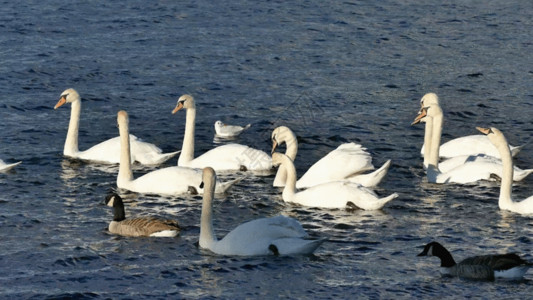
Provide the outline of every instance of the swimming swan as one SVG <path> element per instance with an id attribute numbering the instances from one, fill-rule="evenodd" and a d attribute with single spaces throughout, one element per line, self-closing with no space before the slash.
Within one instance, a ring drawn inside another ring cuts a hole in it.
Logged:
<path id="1" fill-rule="evenodd" d="M 497 150 L 484 135 L 471 135 L 467 136 L 456 138 L 440 145 L 439 152 L 439 156 L 442 158 L 449 158 L 457 156 L 467 156 L 481 154 L 500 158 L 499 153 Z M 435 105 L 440 106 L 438 96 L 434 93 L 427 93 L 420 99 L 421 108 Z M 513 157 L 521 150 L 523 146 L 510 146 Z M 430 147 L 426 147 L 427 143 L 425 142 L 421 150 L 421 153 L 425 158 Z"/>
<path id="2" fill-rule="evenodd" d="M 102 163 L 115 164 L 119 163 L 120 159 L 120 144 L 119 137 L 112 138 L 96 145 L 84 151 L 79 151 L 78 146 L 78 135 L 81 106 L 81 98 L 75 89 L 67 89 L 61 94 L 60 99 L 55 106 L 54 110 L 67 103 L 71 103 L 71 115 L 63 152 L 64 156 L 90 161 Z M 130 135 L 132 155 L 132 162 L 136 161 L 144 165 L 156 165 L 162 163 L 176 155 L 180 151 L 169 153 L 162 153 L 162 150 L 153 144 L 143 142 L 134 135 Z"/>
<path id="3" fill-rule="evenodd" d="M 476 256 L 464 259 L 462 262 L 456 263 L 449 251 L 437 242 L 432 242 L 427 244 L 422 252 L 417 256 L 435 256 L 440 258 L 441 262 L 441 274 L 460 277 L 469 279 L 484 280 L 493 280 L 497 278 L 520 279 L 532 265 L 532 264 L 522 259 L 517 255 L 513 253 L 505 254 Z"/>
<path id="4" fill-rule="evenodd" d="M 296 188 L 301 189 L 327 182 L 345 180 L 361 184 L 366 187 L 373 187 L 378 185 L 387 173 L 391 160 L 387 161 L 378 169 L 370 173 L 363 174 L 363 172 L 375 169 L 371 162 L 372 158 L 365 148 L 358 144 L 352 143 L 345 143 L 329 153 L 314 164 L 307 171 L 296 183 Z M 286 144 L 286 150 L 285 154 L 294 161 L 298 150 L 298 144 L 296 136 L 287 126 L 281 126 L 274 129 L 271 136 L 272 142 L 272 154 L 278 146 L 282 144 Z M 276 187 L 281 187 L 285 186 L 287 174 L 284 166 L 282 164 L 278 169 L 273 185 Z"/>
<path id="5" fill-rule="evenodd" d="M 140 193 L 151 193 L 167 195 L 177 195 L 187 193 L 203 193 L 203 189 L 200 186 L 202 179 L 202 170 L 176 166 L 159 169 L 148 173 L 134 180 L 131 166 L 129 132 L 129 121 L 128 114 L 124 111 L 119 111 L 117 115 L 117 121 L 120 135 L 121 151 L 121 157 L 117 179 L 117 187 Z M 218 184 L 216 191 L 218 194 L 224 192 L 241 179 Z"/>
<path id="6" fill-rule="evenodd" d="M 425 122 L 425 135 L 426 145 L 430 146 L 428 155 L 424 157 L 425 165 L 427 162 L 427 178 L 429 183 L 456 183 L 463 184 L 475 182 L 481 180 L 490 180 L 493 174 L 502 177 L 502 165 L 501 161 L 487 155 L 463 156 L 451 158 L 442 162 L 443 169 L 439 161 L 439 147 L 441 135 L 442 123 L 442 109 L 437 105 L 430 105 L 432 106 L 422 108 L 415 120 L 412 124 L 416 124 L 421 122 Z M 523 170 L 516 168 L 514 180 L 518 181 L 533 173 L 533 169 Z"/>
<path id="7" fill-rule="evenodd" d="M 499 209 L 506 210 L 521 214 L 533 214 L 533 195 L 524 200 L 517 202 L 513 201 L 512 196 L 512 180 L 514 171 L 512 158 L 505 135 L 495 127 L 487 128 L 476 127 L 480 132 L 484 133 L 499 151 L 502 158 L 502 170 L 503 174 L 501 178 L 501 183 L 499 201 Z"/>
<path id="8" fill-rule="evenodd" d="M 251 124 L 248 124 L 245 126 L 232 125 L 226 124 L 219 120 L 217 120 L 214 125 L 216 136 L 226 138 L 235 137 L 239 135 L 245 130 L 251 127 Z"/>
<path id="9" fill-rule="evenodd" d="M 208 167 L 203 170 L 203 187 L 205 190 L 203 197 L 200 231 L 199 246 L 210 251 L 220 255 L 252 256 L 263 255 L 285 255 L 312 254 L 315 250 L 324 240 L 322 239 L 309 239 L 308 235 L 299 222 L 294 219 L 280 215 L 275 217 L 257 219 L 241 224 L 231 231 L 222 239 L 218 240 L 215 234 L 213 224 L 213 192 L 215 188 L 215 182 L 216 176 L 215 172 L 212 168 Z"/>
<path id="10" fill-rule="evenodd" d="M 190 95 L 184 95 L 179 98 L 176 106 L 172 112 L 174 114 L 182 109 L 186 109 L 186 122 L 181 154 L 178 160 L 178 166 L 197 168 L 203 168 L 209 166 L 213 168 L 217 171 L 263 171 L 272 172 L 272 165 L 270 156 L 263 151 L 239 144 L 228 144 L 220 146 L 210 150 L 197 158 L 194 158 L 195 132 L 195 128 L 196 108 L 194 98 Z"/>
<path id="11" fill-rule="evenodd" d="M 134 237 L 147 236 L 154 237 L 174 237 L 178 235 L 180 231 L 180 228 L 178 222 L 174 220 L 161 219 L 153 217 L 139 217 L 126 219 L 124 205 L 121 197 L 116 194 L 111 194 L 106 197 L 105 201 L 106 205 L 114 208 L 114 216 L 113 221 L 111 221 L 108 227 L 109 232 L 123 236 Z"/>
<path id="12" fill-rule="evenodd" d="M 16 166 L 22 163 L 22 161 L 21 161 L 14 163 L 10 164 L 6 164 L 3 160 L 0 159 L 0 172 L 6 172 L 10 170 Z"/>
<path id="13" fill-rule="evenodd" d="M 383 198 L 378 198 L 375 192 L 359 184 L 347 181 L 335 181 L 324 183 L 310 187 L 302 191 L 296 192 L 296 171 L 292 160 L 284 154 L 275 152 L 272 155 L 274 165 L 281 165 L 287 170 L 287 179 L 286 184 L 283 190 L 282 197 L 285 202 L 295 203 L 305 206 L 328 208 L 359 208 L 365 210 L 374 210 L 381 209 L 385 204 L 399 196 L 395 193 Z"/>

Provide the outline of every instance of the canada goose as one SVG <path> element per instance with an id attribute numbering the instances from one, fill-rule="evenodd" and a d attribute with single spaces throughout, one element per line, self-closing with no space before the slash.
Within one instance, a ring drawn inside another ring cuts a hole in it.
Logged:
<path id="1" fill-rule="evenodd" d="M 124 205 L 121 197 L 117 194 L 113 193 L 105 198 L 105 203 L 114 209 L 114 216 L 113 221 L 110 222 L 108 229 L 111 233 L 126 236 L 138 237 L 139 236 L 162 237 L 174 237 L 178 235 L 180 228 L 177 221 L 164 219 L 160 219 L 153 217 L 142 217 L 126 219 Z"/>
<path id="2" fill-rule="evenodd" d="M 422 252 L 417 256 L 435 256 L 440 258 L 441 262 L 441 273 L 445 275 L 450 275 L 469 279 L 488 280 L 493 280 L 496 278 L 502 278 L 517 279 L 523 277 L 532 264 L 522 259 L 517 255 L 513 253 L 494 255 L 486 255 L 467 258 L 457 264 L 448 250 L 437 242 L 432 242 L 427 244 Z"/>

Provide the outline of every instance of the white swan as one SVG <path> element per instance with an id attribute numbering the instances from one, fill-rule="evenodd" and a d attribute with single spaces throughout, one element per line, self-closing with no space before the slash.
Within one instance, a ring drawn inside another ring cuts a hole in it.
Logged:
<path id="1" fill-rule="evenodd" d="M 533 214 L 533 195 L 524 200 L 516 202 L 512 199 L 512 180 L 514 171 L 512 158 L 506 138 L 501 131 L 494 127 L 488 128 L 483 128 L 477 127 L 478 130 L 487 135 L 489 139 L 500 152 L 503 164 L 502 166 L 503 174 L 501 182 L 499 201 L 499 209 L 506 210 L 521 214 Z"/>
<path id="2" fill-rule="evenodd" d="M 287 181 L 282 194 L 282 198 L 286 202 L 294 203 L 306 206 L 328 208 L 358 208 L 366 210 L 374 210 L 381 209 L 385 204 L 398 196 L 398 194 L 394 193 L 386 197 L 380 198 L 371 190 L 359 184 L 347 181 L 337 181 L 329 182 L 313 186 L 296 193 L 296 171 L 292 160 L 284 154 L 275 152 L 272 155 L 274 165 L 283 165 L 287 172 Z"/>
<path id="3" fill-rule="evenodd" d="M 440 158 L 449 158 L 457 156 L 484 154 L 492 157 L 500 158 L 499 153 L 497 150 L 484 135 L 470 135 L 467 136 L 456 138 L 440 145 L 439 154 Z M 427 93 L 420 99 L 421 107 L 428 107 L 434 105 L 440 106 L 438 96 L 434 93 Z M 510 146 L 513 157 L 521 150 L 523 146 Z M 425 142 L 421 150 L 421 154 L 426 157 L 428 151 L 430 151 Z"/>
<path id="4" fill-rule="evenodd" d="M 14 163 L 10 164 L 6 164 L 3 160 L 0 159 L 0 172 L 6 172 L 10 170 L 16 166 L 22 163 L 22 161 L 21 161 Z"/>
<path id="5" fill-rule="evenodd" d="M 178 111 L 184 108 L 186 109 L 186 123 L 181 154 L 178 160 L 178 166 L 197 168 L 203 168 L 209 166 L 218 171 L 263 171 L 272 172 L 272 164 L 270 156 L 263 151 L 239 144 L 229 144 L 220 146 L 210 150 L 197 158 L 194 157 L 196 108 L 194 98 L 190 95 L 184 95 L 179 98 L 176 106 L 172 112 L 174 114 Z"/>
<path id="6" fill-rule="evenodd" d="M 203 198 L 199 244 L 201 248 L 207 249 L 219 255 L 253 256 L 262 255 L 285 255 L 312 254 L 315 250 L 324 240 L 322 239 L 308 239 L 308 235 L 298 221 L 289 217 L 281 216 L 257 219 L 241 224 L 231 231 L 222 239 L 218 240 L 215 234 L 213 224 L 213 192 L 215 188 L 215 180 L 216 176 L 215 172 L 212 168 L 208 167 L 203 170 L 203 187 L 205 190 Z"/>
<path id="7" fill-rule="evenodd" d="M 485 155 L 453 157 L 441 163 L 439 161 L 439 149 L 442 127 L 442 111 L 439 105 L 430 105 L 432 106 L 422 108 L 418 115 L 413 123 L 425 122 L 425 143 L 430 146 L 428 154 L 424 157 L 425 165 L 427 164 L 427 174 L 428 182 L 435 183 L 456 183 L 463 184 L 475 182 L 481 180 L 490 180 L 493 174 L 502 177 L 502 165 L 501 161 L 492 157 Z M 516 172 L 514 180 L 518 181 L 533 173 L 533 169 L 523 170 L 516 168 Z"/>
<path id="8" fill-rule="evenodd" d="M 214 125 L 216 136 L 219 137 L 226 138 L 235 137 L 239 135 L 245 130 L 251 127 L 251 124 L 248 124 L 245 126 L 232 125 L 226 124 L 219 120 L 217 120 Z"/>
<path id="9" fill-rule="evenodd" d="M 174 237 L 178 235 L 180 231 L 180 227 L 178 221 L 166 219 L 162 219 L 150 216 L 137 217 L 133 218 L 126 218 L 124 206 L 122 199 L 119 195 L 114 193 L 106 197 L 105 202 L 107 206 L 113 207 L 114 213 L 114 218 L 109 224 L 108 229 L 111 233 L 124 236 L 133 237 Z"/>
<path id="10" fill-rule="evenodd" d="M 71 115 L 63 152 L 64 156 L 90 161 L 102 163 L 117 164 L 120 160 L 120 142 L 119 137 L 112 138 L 96 145 L 84 151 L 79 151 L 78 144 L 78 136 L 81 107 L 81 99 L 77 91 L 71 88 L 66 90 L 61 94 L 60 99 L 55 106 L 54 110 L 67 103 L 71 103 Z M 176 155 L 180 151 L 169 153 L 162 153 L 162 150 L 153 144 L 147 143 L 142 141 L 133 135 L 130 136 L 132 155 L 132 162 L 136 161 L 145 165 L 156 165 L 162 163 Z"/>
<path id="11" fill-rule="evenodd" d="M 362 174 L 366 171 L 375 169 L 371 162 L 372 158 L 365 148 L 358 144 L 352 143 L 345 143 L 329 153 L 314 164 L 307 171 L 296 183 L 296 189 L 305 188 L 327 182 L 334 181 L 346 180 L 357 183 L 367 187 L 373 187 L 378 185 L 387 173 L 391 161 L 389 160 L 378 169 L 370 173 Z M 271 137 L 273 146 L 272 154 L 278 146 L 282 144 L 286 144 L 286 150 L 285 154 L 294 161 L 298 150 L 298 144 L 296 136 L 287 126 L 279 126 L 273 130 Z M 282 164 L 276 174 L 273 185 L 277 187 L 281 187 L 285 186 L 287 176 L 285 168 Z"/>
<path id="12" fill-rule="evenodd" d="M 121 146 L 121 152 L 119 170 L 117 178 L 117 187 L 139 193 L 151 193 L 167 195 L 177 195 L 187 193 L 203 193 L 203 189 L 200 187 L 202 180 L 202 170 L 176 166 L 159 169 L 148 173 L 134 180 L 131 166 L 129 132 L 129 123 L 128 114 L 124 111 L 119 111 L 117 115 L 117 121 L 119 129 Z M 223 193 L 236 182 L 240 181 L 240 179 L 218 184 L 216 192 Z"/>

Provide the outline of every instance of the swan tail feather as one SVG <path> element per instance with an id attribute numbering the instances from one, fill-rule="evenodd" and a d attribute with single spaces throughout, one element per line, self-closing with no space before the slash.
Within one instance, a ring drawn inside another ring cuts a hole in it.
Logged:
<path id="1" fill-rule="evenodd" d="M 277 250 L 277 255 L 309 255 L 313 253 L 326 239 L 313 239 L 291 238 L 281 238 L 273 241 L 271 245 L 274 245 L 273 249 Z M 273 253 L 276 254 L 276 252 Z"/>
<path id="2" fill-rule="evenodd" d="M 223 182 L 220 184 L 216 186 L 216 193 L 224 193 L 228 191 L 232 186 L 238 183 L 244 179 L 246 177 L 241 177 L 239 178 L 225 182 Z"/>
<path id="3" fill-rule="evenodd" d="M 181 151 L 182 150 L 178 151 L 167 153 L 154 154 L 150 155 L 135 157 L 136 160 L 140 163 L 144 165 L 157 165 L 161 164 L 175 156 L 181 152 Z"/>
<path id="4" fill-rule="evenodd" d="M 533 169 L 526 169 L 519 172 L 514 171 L 513 181 L 520 181 L 527 177 L 529 175 L 533 173 Z"/>
<path id="5" fill-rule="evenodd" d="M 387 173 L 389 168 L 391 164 L 391 160 L 389 160 L 383 164 L 380 168 L 370 173 L 357 175 L 352 176 L 348 178 L 347 179 L 352 182 L 358 183 L 366 187 L 374 187 L 378 185 L 383 179 Z"/>
<path id="6" fill-rule="evenodd" d="M 522 149 L 525 145 L 521 145 L 519 146 L 511 146 L 511 153 L 512 157 L 516 156 Z"/>
<path id="7" fill-rule="evenodd" d="M 0 166 L 0 172 L 5 172 L 10 170 L 16 166 L 22 163 L 22 161 L 20 161 L 15 163 L 9 164 L 5 164 L 7 165 Z"/>

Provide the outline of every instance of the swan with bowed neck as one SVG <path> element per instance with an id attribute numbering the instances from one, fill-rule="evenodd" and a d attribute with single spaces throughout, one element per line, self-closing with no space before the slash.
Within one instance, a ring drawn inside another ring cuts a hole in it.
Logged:
<path id="1" fill-rule="evenodd" d="M 439 158 L 451 158 L 457 156 L 467 156 L 481 154 L 498 158 L 500 158 L 498 150 L 490 142 L 486 136 L 482 135 L 470 135 L 468 136 L 460 137 L 446 142 L 439 146 Z M 420 99 L 421 107 L 440 106 L 438 96 L 434 93 L 427 93 Z M 424 156 L 425 163 L 431 147 L 425 147 L 429 144 L 425 140 L 420 153 Z M 518 153 L 519 153 L 523 146 L 510 146 L 513 157 Z"/>
<path id="2" fill-rule="evenodd" d="M 251 124 L 247 124 L 246 126 L 231 125 L 223 123 L 223 122 L 219 120 L 215 122 L 214 126 L 216 134 L 217 137 L 228 138 L 235 137 L 239 135 L 245 130 L 251 127 Z"/>
<path id="3" fill-rule="evenodd" d="M 416 256 L 435 256 L 439 258 L 441 262 L 441 274 L 446 275 L 478 280 L 493 280 L 497 278 L 517 279 L 522 278 L 529 268 L 531 268 L 532 264 L 522 259 L 517 255 L 513 253 L 476 256 L 467 258 L 457 264 L 449 251 L 437 242 L 432 242 L 425 245 L 424 250 Z"/>
<path id="4" fill-rule="evenodd" d="M 533 195 L 524 200 L 520 201 L 514 201 L 512 198 L 512 180 L 514 171 L 513 166 L 512 156 L 509 150 L 507 141 L 504 135 L 501 131 L 494 127 L 488 128 L 484 128 L 476 127 L 480 132 L 484 133 L 500 152 L 501 157 L 503 162 L 502 167 L 503 174 L 501 178 L 501 183 L 499 201 L 499 209 L 506 210 L 521 214 L 533 214 Z"/>
<path id="5" fill-rule="evenodd" d="M 180 227 L 177 221 L 173 220 L 144 216 L 145 217 L 127 218 L 126 217 L 124 206 L 122 198 L 117 194 L 111 194 L 106 197 L 105 202 L 107 206 L 113 207 L 114 213 L 114 217 L 108 227 L 109 232 L 122 236 L 135 237 L 174 237 L 178 235 L 180 231 Z"/>
<path id="6" fill-rule="evenodd" d="M 363 174 L 363 172 L 375 169 L 371 162 L 372 158 L 365 148 L 358 144 L 352 143 L 345 143 L 329 153 L 314 164 L 307 171 L 296 183 L 296 188 L 306 188 L 327 182 L 346 180 L 352 182 L 358 183 L 366 187 L 373 187 L 378 185 L 387 173 L 391 163 L 390 159 L 378 169 L 370 173 Z M 286 154 L 293 162 L 296 157 L 298 146 L 296 135 L 287 126 L 281 126 L 274 129 L 271 136 L 273 145 L 272 154 L 278 146 L 282 144 L 286 145 Z M 282 165 L 278 168 L 273 186 L 280 187 L 285 186 L 287 175 L 286 168 Z"/>
<path id="7" fill-rule="evenodd" d="M 6 172 L 12 169 L 16 166 L 22 163 L 21 162 L 21 161 L 14 163 L 10 164 L 6 164 L 3 160 L 0 159 L 0 172 Z"/>
<path id="8" fill-rule="evenodd" d="M 117 164 L 120 160 L 120 141 L 119 137 L 112 138 L 96 145 L 84 151 L 79 151 L 78 144 L 78 136 L 81 107 L 81 98 L 75 89 L 67 89 L 61 94 L 60 99 L 55 106 L 54 110 L 67 103 L 71 103 L 71 115 L 63 152 L 64 156 L 95 162 L 102 163 Z M 132 162 L 136 161 L 144 165 L 156 165 L 162 163 L 176 155 L 179 151 L 168 153 L 162 153 L 162 150 L 153 144 L 144 142 L 134 135 L 130 135 L 131 147 L 132 155 L 131 153 Z"/>
<path id="9" fill-rule="evenodd" d="M 284 154 L 275 152 L 272 155 L 274 165 L 282 165 L 285 169 L 287 173 L 287 181 L 282 193 L 282 197 L 285 202 L 295 203 L 305 206 L 327 208 L 359 208 L 365 210 L 375 210 L 380 209 L 388 202 L 399 196 L 395 192 L 387 197 L 379 198 L 375 192 L 357 183 L 346 181 L 336 181 L 324 183 L 310 187 L 302 191 L 296 192 L 296 171 L 292 160 Z"/>
<path id="10" fill-rule="evenodd" d="M 250 256 L 269 255 L 287 255 L 312 254 L 323 241 L 323 239 L 309 239 L 308 235 L 301 225 L 297 220 L 283 216 L 256 219 L 242 224 L 238 226 L 227 234 L 223 239 L 219 240 L 216 237 L 213 225 L 213 202 L 216 176 L 215 172 L 212 168 L 208 167 L 203 170 L 203 188 L 205 189 L 202 206 L 199 245 L 201 248 L 209 250 L 214 253 L 221 255 Z"/>
<path id="11" fill-rule="evenodd" d="M 194 157 L 196 107 L 194 98 L 190 95 L 184 95 L 179 98 L 176 106 L 172 112 L 174 114 L 182 109 L 186 109 L 186 119 L 185 132 L 180 156 L 178 160 L 178 166 L 197 168 L 211 167 L 217 171 L 237 171 L 272 172 L 272 164 L 270 156 L 263 151 L 239 144 L 230 144 L 219 146 L 209 151 L 198 157 Z"/>
<path id="12" fill-rule="evenodd" d="M 166 195 L 176 195 L 188 193 L 203 193 L 203 189 L 200 187 L 202 180 L 202 170 L 176 166 L 159 169 L 148 173 L 134 180 L 131 166 L 129 132 L 129 121 L 128 114 L 124 111 L 119 111 L 117 115 L 117 121 L 119 129 L 121 146 L 121 152 L 119 170 L 117 178 L 117 187 L 139 193 L 152 193 Z M 224 192 L 241 179 L 218 184 L 216 191 L 219 194 Z"/>
<path id="13" fill-rule="evenodd" d="M 427 166 L 427 176 L 428 182 L 435 183 L 456 183 L 463 184 L 475 182 L 481 180 L 490 180 L 493 175 L 502 177 L 502 161 L 486 155 L 460 156 L 448 159 L 441 163 L 439 161 L 439 148 L 442 129 L 442 111 L 438 105 L 430 105 L 432 106 L 422 108 L 415 120 L 413 124 L 425 122 L 425 144 L 430 146 L 430 150 L 428 154 L 424 159 Z M 523 179 L 530 174 L 533 173 L 533 169 L 523 170 L 516 168 L 514 180 L 518 181 Z"/>

